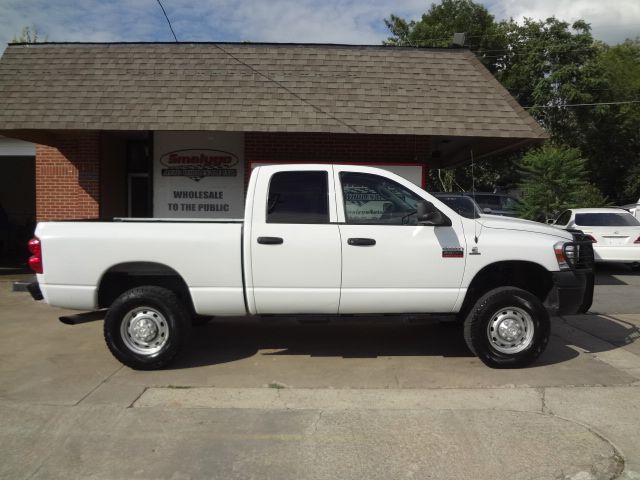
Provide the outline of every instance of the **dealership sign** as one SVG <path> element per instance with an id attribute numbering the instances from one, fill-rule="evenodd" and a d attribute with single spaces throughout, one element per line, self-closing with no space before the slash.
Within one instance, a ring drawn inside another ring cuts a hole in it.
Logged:
<path id="1" fill-rule="evenodd" d="M 244 199 L 244 162 L 243 158 L 244 142 L 242 133 L 232 132 L 155 132 L 154 137 L 154 151 L 155 155 L 153 192 L 154 198 L 154 216 L 162 218 L 239 218 L 243 217 Z"/>
<path id="2" fill-rule="evenodd" d="M 240 162 L 237 156 L 232 153 L 223 151 L 208 149 L 188 149 L 169 152 L 165 154 L 160 158 L 160 162 L 163 167 L 160 174 L 165 177 L 187 177 L 195 181 L 198 181 L 205 177 L 234 177 L 238 176 L 238 172 L 237 167 Z"/>

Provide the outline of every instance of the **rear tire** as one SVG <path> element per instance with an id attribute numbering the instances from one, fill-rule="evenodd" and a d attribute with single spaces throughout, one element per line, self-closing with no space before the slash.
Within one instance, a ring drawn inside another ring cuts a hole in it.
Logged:
<path id="1" fill-rule="evenodd" d="M 550 334 L 550 323 L 548 313 L 538 298 L 527 291 L 514 287 L 500 287 L 490 291 L 478 299 L 467 315 L 464 321 L 464 336 L 467 346 L 484 363 L 493 368 L 517 368 L 527 366 L 537 359 L 547 346 Z"/>
<path id="2" fill-rule="evenodd" d="M 163 368 L 177 356 L 187 342 L 191 328 L 191 318 L 187 310 L 175 293 L 165 288 L 154 286 L 141 286 L 129 290 L 118 297 L 108 310 L 104 323 L 104 337 L 110 352 L 122 363 L 136 370 L 153 370 Z"/>

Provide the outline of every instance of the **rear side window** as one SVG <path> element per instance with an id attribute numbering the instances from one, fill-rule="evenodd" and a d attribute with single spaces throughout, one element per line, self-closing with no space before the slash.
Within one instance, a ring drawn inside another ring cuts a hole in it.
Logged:
<path id="1" fill-rule="evenodd" d="M 581 214 L 576 214 L 575 223 L 580 226 L 640 226 L 640 222 L 630 214 L 626 213 L 585 213 Z"/>
<path id="2" fill-rule="evenodd" d="M 273 175 L 270 182 L 268 198 L 266 219 L 267 223 L 283 223 L 310 224 L 329 223 L 328 175 L 325 171 L 293 171 L 291 172 L 280 172 Z"/>

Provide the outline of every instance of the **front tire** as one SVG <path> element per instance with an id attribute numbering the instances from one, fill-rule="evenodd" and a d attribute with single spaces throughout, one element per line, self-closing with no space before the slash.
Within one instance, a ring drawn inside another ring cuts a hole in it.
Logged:
<path id="1" fill-rule="evenodd" d="M 188 340 L 191 327 L 191 319 L 187 310 L 175 293 L 165 288 L 153 286 L 140 286 L 127 291 L 118 297 L 108 310 L 104 323 L 104 337 L 110 352 L 122 363 L 136 370 L 152 370 L 164 368 L 178 355 Z"/>
<path id="2" fill-rule="evenodd" d="M 501 287 L 489 291 L 478 300 L 469 312 L 464 321 L 464 337 L 468 347 L 484 363 L 493 368 L 515 368 L 527 366 L 537 359 L 547 346 L 550 334 L 550 323 L 548 313 L 538 298 L 527 291 L 514 287 Z"/>

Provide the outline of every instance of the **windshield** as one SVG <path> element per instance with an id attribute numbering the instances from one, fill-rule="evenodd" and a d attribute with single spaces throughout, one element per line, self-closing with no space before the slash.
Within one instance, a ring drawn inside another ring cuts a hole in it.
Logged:
<path id="1" fill-rule="evenodd" d="M 630 214 L 626 213 L 578 213 L 575 217 L 575 224 L 581 226 L 640 226 L 640 222 Z"/>
<path id="2" fill-rule="evenodd" d="M 515 198 L 505 195 L 486 193 L 466 193 L 464 194 L 474 199 L 481 208 L 490 208 L 493 210 L 517 210 L 519 202 Z"/>
<path id="3" fill-rule="evenodd" d="M 443 195 L 439 194 L 434 196 L 464 218 L 476 218 L 480 217 L 481 213 L 479 209 L 471 198 L 459 195 Z"/>

